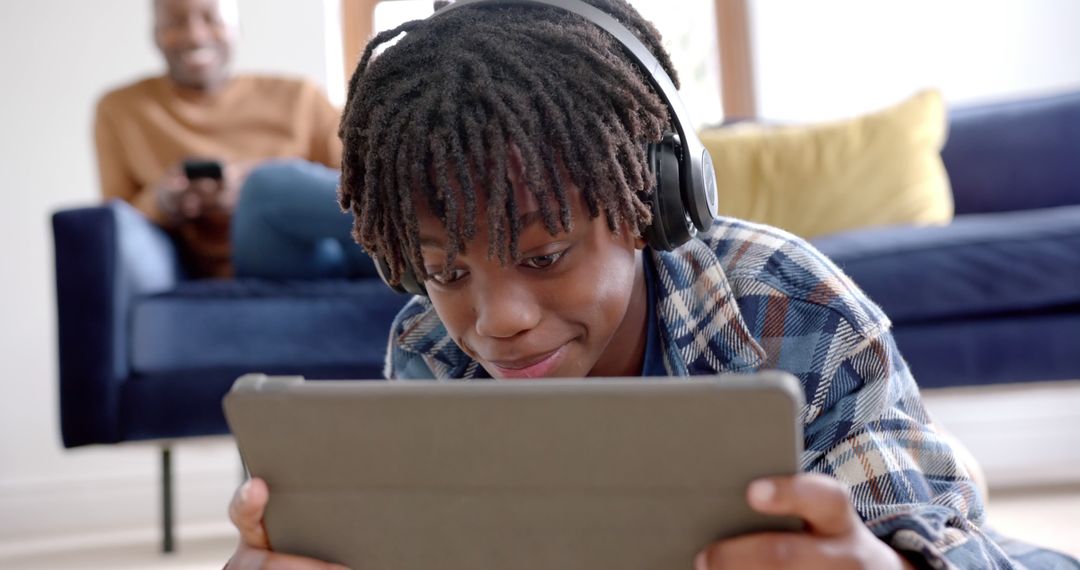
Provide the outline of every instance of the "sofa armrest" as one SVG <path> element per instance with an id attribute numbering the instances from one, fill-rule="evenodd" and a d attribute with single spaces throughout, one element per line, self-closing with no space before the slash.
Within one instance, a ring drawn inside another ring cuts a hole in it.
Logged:
<path id="1" fill-rule="evenodd" d="M 177 252 L 169 236 L 126 203 L 115 201 L 103 206 L 60 211 L 52 215 L 55 246 L 61 421 L 63 440 L 66 447 L 119 441 L 120 436 L 118 411 L 120 387 L 129 374 L 129 308 L 136 297 L 169 290 L 182 278 Z"/>

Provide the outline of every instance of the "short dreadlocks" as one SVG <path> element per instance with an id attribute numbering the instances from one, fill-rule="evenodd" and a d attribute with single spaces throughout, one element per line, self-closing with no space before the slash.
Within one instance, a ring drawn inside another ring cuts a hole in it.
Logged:
<path id="1" fill-rule="evenodd" d="M 448 266 L 477 232 L 477 191 L 484 192 L 490 255 L 505 261 L 518 255 L 518 209 L 507 172 L 511 145 L 520 150 L 524 180 L 539 205 L 545 227 L 551 234 L 572 229 L 569 197 L 562 181 L 564 171 L 582 191 L 591 217 L 604 213 L 610 229 L 617 233 L 624 224 L 641 235 L 652 218 L 646 201 L 653 184 L 643 145 L 660 140 L 669 123 L 668 110 L 619 43 L 595 25 L 575 15 L 544 6 L 488 5 L 457 10 L 433 19 L 412 21 L 377 35 L 367 47 L 350 82 L 347 102 L 339 133 L 344 145 L 340 205 L 354 214 L 354 238 L 370 253 L 384 258 L 390 269 L 389 281 L 396 283 L 409 265 L 420 280 L 428 277 L 422 261 L 414 200 L 419 192 L 444 226 L 450 241 L 447 245 Z M 616 18 L 648 47 L 678 86 L 678 78 L 656 29 L 624 0 L 584 0 Z M 374 49 L 405 32 L 401 41 L 373 59 Z"/>

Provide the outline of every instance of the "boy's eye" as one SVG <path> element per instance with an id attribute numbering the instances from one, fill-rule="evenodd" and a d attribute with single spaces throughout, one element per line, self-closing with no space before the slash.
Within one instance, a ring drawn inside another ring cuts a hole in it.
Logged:
<path id="1" fill-rule="evenodd" d="M 544 255 L 530 257 L 522 260 L 521 264 L 527 267 L 535 269 L 544 269 L 549 267 L 556 263 L 565 253 L 565 251 Z"/>
<path id="2" fill-rule="evenodd" d="M 453 269 L 449 270 L 444 273 L 441 269 L 426 269 L 430 279 L 441 285 L 448 285 L 458 281 L 468 275 L 468 271 L 463 269 Z"/>

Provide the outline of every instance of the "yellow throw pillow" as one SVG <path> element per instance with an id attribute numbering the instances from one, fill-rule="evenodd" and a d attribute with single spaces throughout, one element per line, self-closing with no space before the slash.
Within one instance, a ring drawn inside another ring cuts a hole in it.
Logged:
<path id="1" fill-rule="evenodd" d="M 700 134 L 714 161 L 717 177 L 720 215 L 770 224 L 807 238 L 863 227 L 899 224 L 943 224 L 949 222 L 954 214 L 951 188 L 940 155 L 947 131 L 945 107 L 939 91 L 925 91 L 891 108 L 857 118 L 816 125 L 778 127 L 743 125 L 705 131 Z"/>

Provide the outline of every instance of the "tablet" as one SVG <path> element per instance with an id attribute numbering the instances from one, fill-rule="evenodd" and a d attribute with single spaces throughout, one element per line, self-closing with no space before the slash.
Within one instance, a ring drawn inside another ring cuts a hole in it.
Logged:
<path id="1" fill-rule="evenodd" d="M 244 376 L 224 399 L 225 414 L 249 473 L 267 480 L 271 495 L 264 520 L 272 548 L 365 570 L 590 569 L 690 570 L 695 554 L 714 540 L 749 532 L 800 529 L 799 520 L 754 514 L 745 501 L 746 486 L 756 477 L 797 473 L 802 449 L 800 385 L 790 374 L 774 372 L 749 375 L 664 379 L 614 379 L 502 381 L 306 381 L 301 377 Z"/>

